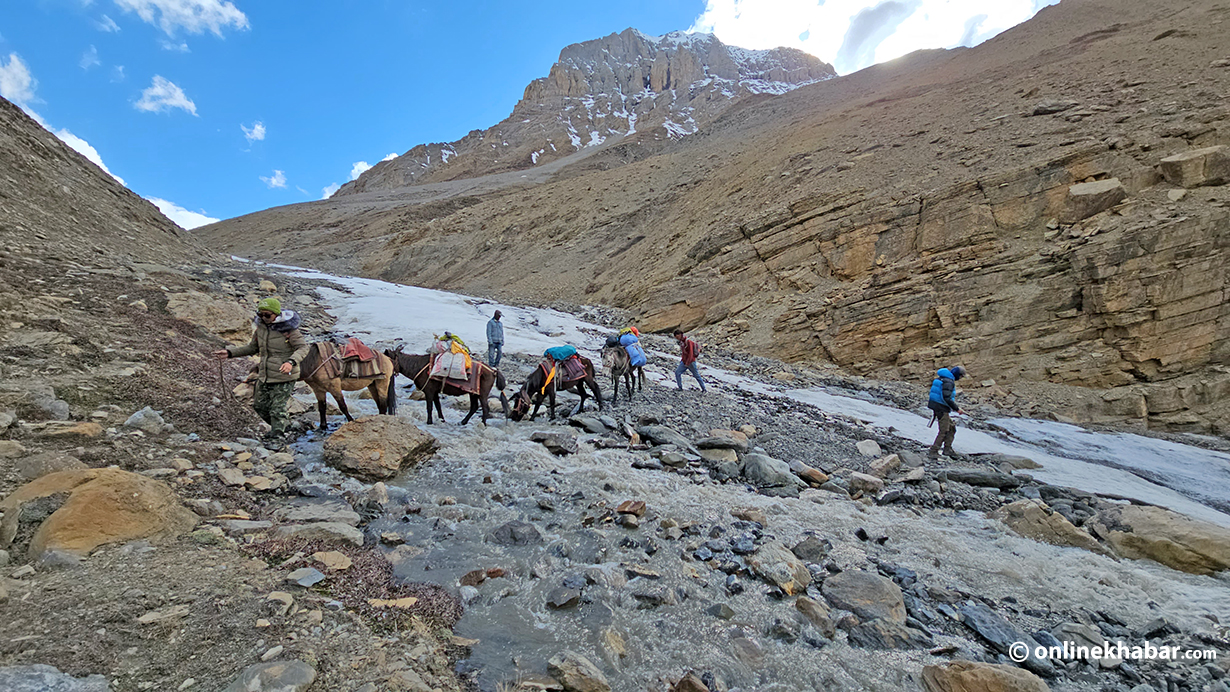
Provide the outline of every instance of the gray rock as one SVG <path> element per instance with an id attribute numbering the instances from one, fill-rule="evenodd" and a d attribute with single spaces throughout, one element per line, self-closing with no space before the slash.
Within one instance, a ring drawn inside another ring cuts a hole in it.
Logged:
<path id="1" fill-rule="evenodd" d="M 1031 115 L 1036 116 L 1054 114 L 1076 107 L 1078 103 L 1077 101 L 1048 99 L 1037 103 L 1032 110 Z"/>
<path id="2" fill-rule="evenodd" d="M 900 588 L 889 579 L 867 571 L 850 569 L 829 577 L 823 582 L 822 593 L 835 607 L 850 611 L 864 620 L 882 619 L 903 624 L 907 615 Z"/>
<path id="3" fill-rule="evenodd" d="M 733 450 L 737 452 L 746 452 L 748 449 L 748 443 L 742 440 L 738 440 L 731 437 L 715 436 L 710 436 L 697 441 L 695 445 L 699 449 L 720 449 Z"/>
<path id="4" fill-rule="evenodd" d="M 882 452 L 881 448 L 877 442 L 873 440 L 862 440 L 856 444 L 856 447 L 863 456 L 875 458 L 881 456 Z"/>
<path id="5" fill-rule="evenodd" d="M 310 687 L 316 679 L 316 672 L 311 666 L 301 661 L 296 660 L 256 664 L 245 669 L 239 677 L 223 690 L 223 692 L 302 692 Z"/>
<path id="6" fill-rule="evenodd" d="M 531 436 L 531 441 L 538 442 L 542 444 L 550 451 L 554 454 L 560 455 L 576 453 L 579 447 L 576 435 L 568 432 L 558 432 L 536 431 Z"/>
<path id="7" fill-rule="evenodd" d="M 977 634 L 1001 654 L 1009 655 L 1014 642 L 1030 642 L 1034 640 L 1016 628 L 985 605 L 971 600 L 960 604 L 957 608 L 961 615 L 963 623 Z M 1020 665 L 1034 673 L 1048 677 L 1054 676 L 1057 672 L 1048 660 L 1036 658 L 1033 654 L 1033 647 L 1027 647 L 1028 658 Z"/>
<path id="8" fill-rule="evenodd" d="M 319 522 L 307 524 L 291 525 L 278 527 L 275 534 L 281 537 L 292 537 L 323 540 L 329 542 L 349 543 L 355 546 L 362 546 L 364 542 L 364 537 L 361 531 L 352 526 L 335 522 Z"/>
<path id="9" fill-rule="evenodd" d="M 820 486 L 819 489 L 823 490 L 846 497 L 850 497 L 849 490 L 836 478 L 830 478 L 830 480 Z"/>
<path id="10" fill-rule="evenodd" d="M 1120 202 L 1128 196 L 1127 190 L 1118 178 L 1071 185 L 1063 208 L 1059 214 L 1060 223 L 1071 224 L 1109 209 Z"/>
<path id="11" fill-rule="evenodd" d="M 295 523 L 314 522 L 335 522 L 357 527 L 361 517 L 348 502 L 336 499 L 322 499 L 310 498 L 294 498 L 288 504 L 278 507 L 274 512 L 274 516 L 278 521 Z"/>
<path id="12" fill-rule="evenodd" d="M 724 603 L 718 603 L 707 608 L 705 612 L 709 615 L 720 618 L 720 619 L 729 620 L 735 616 L 735 611 L 726 604 Z"/>
<path id="13" fill-rule="evenodd" d="M 833 548 L 831 541 L 813 536 L 809 536 L 801 541 L 791 548 L 791 551 L 801 560 L 808 563 L 820 563 Z"/>
<path id="14" fill-rule="evenodd" d="M 1001 489 L 1010 489 L 1018 487 L 1023 484 L 1022 480 L 1014 476 L 997 471 L 985 469 L 970 469 L 950 468 L 939 471 L 937 477 L 940 482 L 953 481 L 979 487 L 991 487 Z"/>
<path id="15" fill-rule="evenodd" d="M 315 568 L 301 568 L 291 572 L 285 580 L 303 587 L 310 587 L 325 579 L 325 575 Z"/>
<path id="16" fill-rule="evenodd" d="M 806 487 L 806 483 L 794 474 L 787 463 L 762 454 L 752 453 L 744 456 L 743 463 L 743 475 L 754 484 L 763 487 L 776 487 L 780 486 L 793 487 Z"/>
<path id="17" fill-rule="evenodd" d="M 66 674 L 49 665 L 36 664 L 0 668 L 0 690 L 7 692 L 109 692 L 109 684 L 106 678 L 101 675 L 94 675 L 79 679 Z"/>
<path id="18" fill-rule="evenodd" d="M 549 593 L 547 599 L 547 605 L 553 609 L 561 609 L 575 607 L 580 601 L 581 591 L 575 588 L 559 587 Z"/>
<path id="19" fill-rule="evenodd" d="M 266 521 L 240 520 L 222 520 L 218 523 L 224 531 L 230 534 L 240 534 L 268 530 L 273 526 L 272 522 Z"/>
<path id="20" fill-rule="evenodd" d="M 694 454 L 699 452 L 690 440 L 674 429 L 661 425 L 645 425 L 637 428 L 637 432 L 642 438 L 651 442 L 656 445 L 663 445 L 670 444 Z"/>
<path id="21" fill-rule="evenodd" d="M 587 433 L 596 434 L 601 434 L 607 431 L 607 426 L 600 420 L 596 418 L 585 416 L 574 416 L 568 419 L 569 424 L 584 429 Z"/>
<path id="22" fill-rule="evenodd" d="M 172 430 L 172 426 L 168 425 L 162 417 L 161 412 L 153 410 L 151 407 L 147 406 L 131 415 L 124 423 L 124 427 L 137 429 L 151 435 L 155 435 Z"/>
<path id="23" fill-rule="evenodd" d="M 522 546 L 540 543 L 542 539 L 540 532 L 532 525 L 518 520 L 512 520 L 498 527 L 488 534 L 488 540 L 499 545 L 514 546 Z"/>
<path id="24" fill-rule="evenodd" d="M 907 626 L 903 623 L 880 619 L 875 619 L 868 622 L 858 624 L 848 630 L 849 643 L 853 646 L 880 649 L 909 649 L 928 648 L 933 645 L 932 637 L 924 631 Z"/>

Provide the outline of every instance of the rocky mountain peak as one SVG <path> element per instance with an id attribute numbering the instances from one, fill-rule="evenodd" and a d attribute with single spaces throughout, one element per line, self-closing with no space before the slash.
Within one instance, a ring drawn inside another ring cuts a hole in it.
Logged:
<path id="1" fill-rule="evenodd" d="M 485 131 L 475 131 L 455 142 L 419 145 L 398 158 L 381 163 L 338 191 L 342 195 L 533 168 L 611 141 L 653 132 L 652 137 L 680 138 L 693 133 L 728 109 L 735 101 L 754 94 L 778 94 L 836 76 L 833 66 L 797 49 L 750 50 L 726 45 L 711 34 L 678 32 L 653 37 L 631 28 L 619 33 L 565 47 L 546 77 L 532 80 L 508 119 Z"/>

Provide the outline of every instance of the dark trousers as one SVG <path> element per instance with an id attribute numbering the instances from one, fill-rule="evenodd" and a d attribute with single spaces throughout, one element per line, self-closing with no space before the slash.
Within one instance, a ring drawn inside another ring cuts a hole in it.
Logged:
<path id="1" fill-rule="evenodd" d="M 284 433 L 289 423 L 288 404 L 296 382 L 270 383 L 257 382 L 253 407 L 259 416 L 272 427 L 271 434 L 278 435 Z"/>
<path id="2" fill-rule="evenodd" d="M 955 435 L 955 425 L 952 420 L 949 411 L 936 411 L 936 419 L 939 426 L 939 430 L 936 438 L 930 448 L 930 452 L 934 454 L 939 452 L 941 446 L 948 452 L 954 451 L 952 446 Z"/>
<path id="3" fill-rule="evenodd" d="M 502 357 L 502 343 L 497 342 L 488 344 L 488 364 L 492 367 L 498 367 L 500 361 Z"/>

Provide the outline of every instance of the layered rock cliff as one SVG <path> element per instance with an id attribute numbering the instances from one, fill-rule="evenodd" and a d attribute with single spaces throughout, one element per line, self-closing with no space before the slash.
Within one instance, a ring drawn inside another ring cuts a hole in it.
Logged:
<path id="1" fill-rule="evenodd" d="M 970 368 L 988 401 L 1007 410 L 1093 421 L 1134 421 L 1170 430 L 1230 431 L 1225 394 L 1230 383 L 1225 259 L 1230 189 L 1219 172 L 1225 154 L 1198 152 L 1230 142 L 1230 59 L 1220 30 L 1230 11 L 1213 0 L 1188 1 L 1162 16 L 1146 3 L 1081 0 L 1044 9 L 1034 19 L 972 50 L 922 52 L 859 73 L 736 104 L 692 136 L 604 148 L 532 183 L 501 183 L 499 176 L 355 195 L 242 217 L 202 231 L 218 246 L 402 281 L 521 301 L 610 304 L 637 312 L 643 330 L 696 329 L 709 343 L 811 363 L 833 363 L 863 375 L 923 380 L 939 366 L 960 362 Z M 1064 388 L 1053 404 L 1030 403 L 1048 388 Z"/>
<path id="2" fill-rule="evenodd" d="M 381 163 L 338 190 L 338 196 L 531 168 L 606 143 L 640 134 L 653 138 L 678 138 L 695 132 L 742 98 L 757 94 L 778 94 L 836 76 L 832 66 L 800 50 L 784 48 L 755 51 L 725 45 L 712 35 L 677 32 L 654 38 L 630 28 L 620 33 L 566 47 L 546 77 L 532 81 L 508 118 L 488 130 L 474 131 L 456 142 L 418 145 L 399 157 Z"/>

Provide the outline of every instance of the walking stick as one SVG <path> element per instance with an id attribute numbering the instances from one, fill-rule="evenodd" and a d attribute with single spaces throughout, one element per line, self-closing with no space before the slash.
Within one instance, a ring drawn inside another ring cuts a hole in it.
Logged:
<path id="1" fill-rule="evenodd" d="M 223 361 L 218 359 L 219 382 L 221 391 L 222 391 L 224 399 L 233 399 L 232 393 L 226 388 L 225 383 L 223 367 Z"/>

